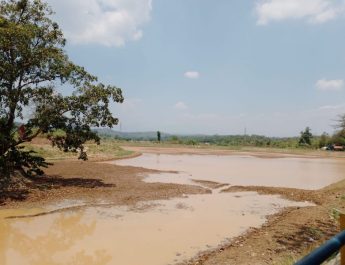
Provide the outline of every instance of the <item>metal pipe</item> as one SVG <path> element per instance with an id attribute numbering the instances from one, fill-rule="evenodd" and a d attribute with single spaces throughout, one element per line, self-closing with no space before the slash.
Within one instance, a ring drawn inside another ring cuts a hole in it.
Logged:
<path id="1" fill-rule="evenodd" d="M 294 264 L 297 265 L 316 265 L 321 264 L 325 261 L 335 253 L 340 250 L 341 247 L 345 245 L 345 231 L 342 231 L 342 232 L 338 234 L 329 240 L 324 244 L 306 256 L 296 263 Z"/>

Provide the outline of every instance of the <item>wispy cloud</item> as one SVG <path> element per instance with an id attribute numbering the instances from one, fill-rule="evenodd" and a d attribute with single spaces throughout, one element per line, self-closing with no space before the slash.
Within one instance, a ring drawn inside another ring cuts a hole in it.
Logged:
<path id="1" fill-rule="evenodd" d="M 143 35 L 142 26 L 150 20 L 150 15 L 152 8 L 152 0 L 75 0 L 71 1 L 65 0 L 48 0 L 48 2 L 53 8 L 56 13 L 56 19 L 62 27 L 67 37 L 72 43 L 85 44 L 99 44 L 107 46 L 123 46 L 128 41 L 140 39 Z"/>
<path id="2" fill-rule="evenodd" d="M 319 107 L 319 110 L 334 110 L 345 109 L 345 104 L 340 104 L 338 105 L 326 105 Z"/>
<path id="3" fill-rule="evenodd" d="M 318 90 L 325 91 L 339 91 L 343 89 L 344 87 L 344 80 L 340 79 L 335 79 L 331 80 L 325 79 L 321 79 L 317 81 L 315 85 Z"/>
<path id="4" fill-rule="evenodd" d="M 339 0 L 259 0 L 256 5 L 257 23 L 259 25 L 265 25 L 273 21 L 281 21 L 291 19 L 304 19 L 311 23 L 323 23 L 331 20 L 336 18 L 340 15 L 345 11 L 344 6 L 345 8 L 344 2 Z"/>
<path id="5" fill-rule="evenodd" d="M 178 102 L 174 105 L 174 107 L 175 109 L 180 110 L 184 110 L 188 109 L 188 107 L 184 102 L 180 101 Z"/>
<path id="6" fill-rule="evenodd" d="M 188 71 L 184 73 L 184 75 L 186 78 L 193 79 L 198 79 L 200 77 L 200 73 L 197 71 Z"/>

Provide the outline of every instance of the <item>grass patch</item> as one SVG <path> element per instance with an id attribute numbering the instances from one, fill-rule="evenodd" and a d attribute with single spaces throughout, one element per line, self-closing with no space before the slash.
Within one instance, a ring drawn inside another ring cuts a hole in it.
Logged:
<path id="1" fill-rule="evenodd" d="M 108 160 L 122 158 L 127 157 L 133 155 L 134 152 L 132 151 L 125 150 L 118 145 L 116 141 L 107 140 L 103 140 L 99 145 L 92 143 L 85 143 L 85 149 L 87 153 L 90 160 Z M 54 147 L 48 143 L 41 143 L 37 144 L 33 143 L 25 144 L 25 149 L 30 150 L 36 152 L 37 156 L 44 157 L 46 160 L 51 161 L 71 159 L 77 159 L 78 155 L 77 153 L 69 152 L 64 152 L 60 150 L 56 147 Z"/>

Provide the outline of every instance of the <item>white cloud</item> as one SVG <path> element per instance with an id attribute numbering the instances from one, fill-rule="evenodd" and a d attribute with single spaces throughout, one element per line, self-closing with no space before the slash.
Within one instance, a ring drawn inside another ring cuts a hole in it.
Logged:
<path id="1" fill-rule="evenodd" d="M 344 85 L 344 80 L 339 79 L 335 80 L 334 80 L 321 79 L 317 81 L 315 85 L 318 90 L 325 91 L 339 91 L 343 89 Z"/>
<path id="2" fill-rule="evenodd" d="M 319 110 L 336 110 L 343 109 L 345 108 L 345 104 L 342 104 L 338 105 L 326 105 L 319 107 Z"/>
<path id="3" fill-rule="evenodd" d="M 186 110 L 188 107 L 184 102 L 180 101 L 178 102 L 174 105 L 175 110 L 176 109 L 181 110 Z"/>
<path id="4" fill-rule="evenodd" d="M 107 46 L 123 46 L 128 41 L 132 41 L 139 40 L 143 35 L 142 26 L 150 20 L 150 15 L 152 8 L 152 0 L 62 0 L 48 0 L 48 2 L 56 13 L 55 18 L 62 28 L 68 40 L 77 44 L 99 44 Z"/>
<path id="5" fill-rule="evenodd" d="M 188 71 L 184 73 L 184 76 L 187 78 L 194 79 L 198 79 L 200 77 L 200 73 L 196 71 Z"/>
<path id="6" fill-rule="evenodd" d="M 258 25 L 265 25 L 272 21 L 280 21 L 290 19 L 305 19 L 311 23 L 323 23 L 328 21 L 334 19 L 340 15 L 345 11 L 344 7 L 345 7 L 343 0 L 259 0 L 256 6 L 256 12 L 258 17 L 257 22 Z"/>

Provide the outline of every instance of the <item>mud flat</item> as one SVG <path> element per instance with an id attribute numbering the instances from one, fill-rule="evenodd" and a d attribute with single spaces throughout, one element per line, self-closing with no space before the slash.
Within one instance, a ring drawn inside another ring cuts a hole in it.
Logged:
<path id="1" fill-rule="evenodd" d="M 38 181 L 39 189 L 32 190 L 19 202 L 2 197 L 3 203 L 0 212 L 1 239 L 0 246 L 0 264 L 149 264 L 282 264 L 289 264 L 305 251 L 337 232 L 337 225 L 332 214 L 332 209 L 344 210 L 345 181 L 341 181 L 336 184 L 326 185 L 343 177 L 340 173 L 316 184 L 309 182 L 303 187 L 310 189 L 296 188 L 296 184 L 287 187 L 270 185 L 263 187 L 257 186 L 257 176 L 243 184 L 240 177 L 236 181 L 236 175 L 217 174 L 209 176 L 207 160 L 201 160 L 184 162 L 184 156 L 164 157 L 154 157 L 140 156 L 147 161 L 131 166 L 120 166 L 121 163 L 133 163 L 137 158 L 115 161 L 117 165 L 66 161 L 57 163 L 47 171 L 47 176 Z M 313 161 L 298 161 L 301 170 L 313 168 L 313 162 L 324 163 L 329 167 L 342 167 L 335 160 L 309 158 Z M 260 157 L 240 154 L 232 158 L 248 160 Z M 295 163 L 295 157 L 278 156 L 275 161 L 282 159 Z M 270 156 L 261 157 L 260 161 L 272 159 Z M 215 155 L 223 162 L 224 156 Z M 277 181 L 272 175 L 268 180 Z M 228 170 L 227 166 L 221 167 L 216 168 Z M 296 157 L 300 159 L 310 159 L 307 157 Z M 318 172 L 312 169 L 308 172 Z"/>

